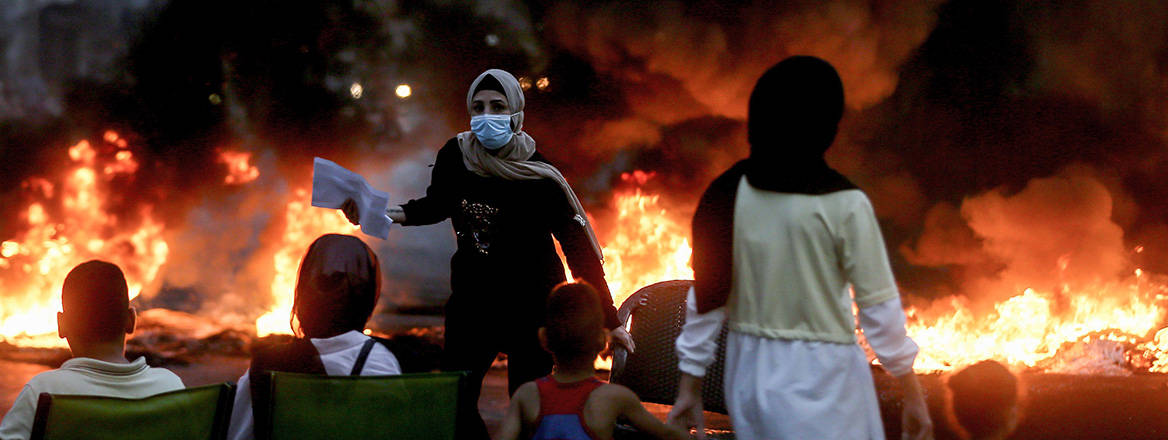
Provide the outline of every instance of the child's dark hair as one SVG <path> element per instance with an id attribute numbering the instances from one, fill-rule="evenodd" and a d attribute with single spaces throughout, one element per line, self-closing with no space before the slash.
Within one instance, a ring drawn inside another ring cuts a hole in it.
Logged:
<path id="1" fill-rule="evenodd" d="M 298 335 L 311 338 L 323 338 L 338 335 L 351 330 L 363 331 L 378 301 L 381 281 L 378 257 L 364 242 L 354 236 L 335 234 L 327 234 L 318 238 L 310 245 L 300 266 L 292 311 L 292 325 Z"/>
<path id="2" fill-rule="evenodd" d="M 560 283 L 553 289 L 547 300 L 546 323 L 546 330 L 547 347 L 558 363 L 592 362 L 599 352 L 604 349 L 605 340 L 601 336 L 604 329 L 604 316 L 597 298 L 598 292 L 589 284 L 582 281 Z"/>
<path id="3" fill-rule="evenodd" d="M 81 264 L 72 269 L 65 278 L 62 291 L 62 312 L 71 324 L 73 330 L 69 336 L 83 342 L 96 342 L 118 340 L 124 338 L 129 304 L 127 283 L 123 273 L 118 266 L 104 261 L 92 260 Z"/>
<path id="4" fill-rule="evenodd" d="M 991 360 L 979 362 L 960 371 L 948 379 L 947 385 L 950 391 L 950 401 L 952 416 L 960 427 L 972 438 L 980 438 L 1000 433 L 1009 428 L 1018 400 L 1018 380 L 1004 365 Z"/>

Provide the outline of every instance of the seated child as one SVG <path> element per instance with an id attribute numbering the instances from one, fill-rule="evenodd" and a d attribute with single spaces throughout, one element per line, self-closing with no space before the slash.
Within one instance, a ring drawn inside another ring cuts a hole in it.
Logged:
<path id="1" fill-rule="evenodd" d="M 632 426 L 656 438 L 669 439 L 688 439 L 688 434 L 679 428 L 667 425 L 658 420 L 644 408 L 636 395 L 626 387 L 606 383 L 595 378 L 594 362 L 599 352 L 605 348 L 607 332 L 603 325 L 603 315 L 593 287 L 583 282 L 561 284 L 552 290 L 547 302 L 546 326 L 539 330 L 540 343 L 553 355 L 554 367 L 552 375 L 523 384 L 516 390 L 502 424 L 498 439 L 555 439 L 592 440 L 611 439 L 618 418 L 626 419 Z"/>
<path id="2" fill-rule="evenodd" d="M 982 440 L 1007 438 L 1014 430 L 1019 422 L 1018 397 L 1019 390 L 1017 378 L 1000 363 L 990 360 L 985 360 L 968 367 L 950 377 L 947 384 L 950 394 L 951 420 L 964 431 L 967 439 Z"/>
<path id="3" fill-rule="evenodd" d="M 239 378 L 228 437 L 234 439 L 268 438 L 267 428 L 254 422 L 266 419 L 268 378 L 266 373 L 272 371 L 335 375 L 389 375 L 402 373 L 397 359 L 387 347 L 387 341 L 364 335 L 363 331 L 379 299 L 381 279 L 378 259 L 372 250 L 359 239 L 350 235 L 328 234 L 317 238 L 309 247 L 300 267 L 292 310 L 291 324 L 298 337 L 289 343 L 254 347 L 250 369 Z"/>
<path id="4" fill-rule="evenodd" d="M 135 310 L 129 306 L 127 283 L 122 271 L 115 265 L 104 261 L 93 260 L 78 265 L 68 273 L 64 281 L 61 298 L 62 310 L 57 316 L 59 336 L 67 340 L 73 357 L 54 370 L 41 373 L 29 380 L 0 424 L 0 440 L 26 439 L 30 436 L 40 393 L 104 396 L 128 398 L 140 398 L 184 388 L 181 379 L 169 370 L 149 367 L 142 356 L 130 362 L 125 356 L 125 335 L 132 333 L 135 327 Z"/>

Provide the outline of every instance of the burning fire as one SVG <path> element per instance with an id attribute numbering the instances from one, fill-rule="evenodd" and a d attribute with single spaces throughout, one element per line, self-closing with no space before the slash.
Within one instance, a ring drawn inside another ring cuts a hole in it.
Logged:
<path id="1" fill-rule="evenodd" d="M 915 367 L 920 372 L 946 371 L 986 359 L 995 359 L 1020 367 L 1032 367 L 1051 372 L 1124 374 L 1129 368 L 1168 373 L 1168 327 L 1163 328 L 1166 312 L 1162 303 L 1168 296 L 1168 280 L 1136 268 L 1132 278 L 1080 288 L 1065 286 L 1055 293 L 1029 289 L 993 305 L 991 313 L 978 313 L 963 295 L 947 298 L 927 308 L 907 307 L 908 332 L 921 348 Z M 637 289 L 662 280 L 691 279 L 689 229 L 682 219 L 661 206 L 659 196 L 646 193 L 638 187 L 653 178 L 653 173 L 636 172 L 623 174 L 621 179 L 635 185 L 633 190 L 619 193 L 612 199 L 618 215 L 612 221 L 604 250 L 606 275 L 616 304 L 620 304 Z M 1104 347 L 1104 352 L 1078 349 L 1076 345 Z M 1066 269 L 1066 261 L 1058 261 L 1059 268 Z"/>
<path id="2" fill-rule="evenodd" d="M 110 185 L 113 180 L 132 176 L 139 166 L 126 140 L 113 131 L 106 131 L 99 145 L 83 140 L 68 149 L 69 167 L 61 176 L 30 178 L 22 184 L 35 200 L 18 212 L 25 227 L 23 232 L 0 243 L 0 277 L 3 281 L 4 293 L 0 300 L 0 340 L 26 346 L 64 346 L 64 341 L 57 338 L 55 313 L 60 310 L 60 291 L 66 274 L 76 265 L 93 258 L 114 262 L 125 271 L 131 299 L 137 296 L 156 279 L 161 266 L 166 260 L 169 248 L 162 236 L 163 225 L 152 218 L 150 205 L 139 205 L 140 224 L 131 224 L 110 211 Z"/>
<path id="3" fill-rule="evenodd" d="M 226 164 L 228 169 L 228 173 L 224 179 L 224 183 L 232 185 L 244 184 L 256 180 L 260 174 L 259 170 L 254 166 L 250 164 L 252 153 L 248 152 L 244 152 L 225 150 L 220 152 L 219 157 L 219 162 Z"/>
<path id="4" fill-rule="evenodd" d="M 996 359 L 1013 365 L 1066 373 L 1085 372 L 1100 372 L 1101 363 L 1130 363 L 1136 367 L 1145 367 L 1154 372 L 1168 372 L 1168 328 L 1161 329 L 1166 314 L 1161 302 L 1168 294 L 1168 285 L 1147 281 L 1142 270 L 1137 269 L 1133 279 L 1076 289 L 1066 288 L 1059 292 L 1042 292 L 1031 289 L 993 305 L 993 311 L 986 314 L 974 313 L 965 299 L 953 297 L 927 311 L 909 307 L 907 311 L 909 318 L 908 332 L 922 348 L 916 363 L 917 371 L 944 371 L 986 359 Z M 1095 343 L 1105 341 L 1127 353 L 1127 359 L 1103 359 L 1087 353 L 1071 362 L 1055 361 L 1060 352 L 1077 344 Z"/>
<path id="5" fill-rule="evenodd" d="M 1020 367 L 1071 373 L 1143 370 L 1168 373 L 1168 327 L 1162 328 L 1167 314 L 1163 302 L 1168 296 L 1168 277 L 1135 269 L 1129 279 L 1048 290 L 1033 288 L 986 307 L 978 307 L 963 296 L 948 297 L 927 307 L 907 307 L 908 331 L 921 348 L 916 367 L 921 372 L 946 371 L 984 359 L 996 359 Z M 138 223 L 129 223 L 111 210 L 111 182 L 132 177 L 140 165 L 125 139 L 110 130 L 97 145 L 82 140 L 68 149 L 69 167 L 59 176 L 30 178 L 22 184 L 33 200 L 17 212 L 24 227 L 18 235 L 0 240 L 0 275 L 5 291 L 0 303 L 0 340 L 24 346 L 62 346 L 64 342 L 56 337 L 54 313 L 60 309 L 60 287 L 66 273 L 77 264 L 94 257 L 112 261 L 125 270 L 132 298 L 154 283 L 170 249 L 162 236 L 163 225 L 152 217 L 150 205 L 138 206 Z M 663 206 L 661 197 L 642 188 L 654 175 L 638 171 L 621 175 L 632 188 L 617 192 L 611 203 L 616 215 L 604 222 L 604 266 L 615 303 L 619 305 L 637 289 L 663 280 L 691 279 L 689 231 L 684 216 Z M 308 245 L 322 233 L 353 233 L 357 231 L 339 211 L 311 208 L 307 189 L 298 188 L 283 207 L 283 229 L 272 255 L 271 307 L 255 321 L 257 336 L 290 333 L 289 318 L 299 261 Z M 223 151 L 220 158 L 230 169 L 226 184 L 244 184 L 255 180 L 260 175 L 247 152 Z"/>
<path id="6" fill-rule="evenodd" d="M 273 303 L 269 311 L 256 320 L 257 337 L 273 334 L 291 334 L 289 322 L 300 261 L 309 245 L 320 235 L 331 233 L 353 234 L 359 228 L 349 223 L 340 211 L 314 208 L 309 204 L 310 196 L 308 191 L 301 188 L 294 191 L 292 200 L 287 204 L 284 212 L 285 228 L 281 241 L 273 258 L 274 275 L 270 291 Z"/>
<path id="7" fill-rule="evenodd" d="M 693 273 L 690 263 L 692 249 L 688 240 L 689 229 L 685 222 L 679 220 L 660 204 L 660 195 L 644 194 L 639 186 L 630 191 L 619 193 L 612 200 L 617 214 L 610 222 L 610 232 L 603 250 L 606 279 L 617 306 L 642 287 L 661 281 L 679 279 L 693 279 Z M 624 181 L 643 186 L 654 174 L 638 171 L 623 173 L 621 177 Z"/>

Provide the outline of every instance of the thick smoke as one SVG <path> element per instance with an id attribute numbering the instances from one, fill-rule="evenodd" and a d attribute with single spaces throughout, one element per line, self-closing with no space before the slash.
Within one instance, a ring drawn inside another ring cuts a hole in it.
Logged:
<path id="1" fill-rule="evenodd" d="M 0 44 L 5 48 L 0 81 L 0 185 L 3 206 L 24 205 L 29 196 L 19 183 L 51 169 L 64 146 L 114 127 L 131 140 L 142 166 L 134 182 L 124 182 L 118 210 L 131 214 L 140 203 L 153 205 L 166 222 L 172 251 L 155 304 L 250 317 L 265 307 L 274 244 L 284 229 L 285 205 L 309 181 L 311 156 L 324 156 L 363 173 L 398 202 L 423 195 L 436 149 L 466 125 L 465 88 L 481 70 L 498 66 L 528 79 L 547 78 L 546 87 L 528 89 L 527 130 L 575 186 L 604 234 L 609 199 L 620 173 L 638 169 L 657 172 L 649 190 L 663 192 L 671 211 L 686 217 L 707 182 L 747 152 L 744 117 L 750 89 L 763 70 L 791 54 L 813 54 L 834 63 L 844 80 L 848 112 L 827 160 L 866 190 L 883 224 L 899 281 L 914 296 L 1010 291 L 1020 284 L 1053 285 L 1115 275 L 1133 266 L 1168 273 L 1168 187 L 1161 180 L 1168 168 L 1168 7 L 1161 3 L 1085 1 L 1070 9 L 1051 2 L 987 1 L 914 2 L 841 0 L 795 3 L 686 1 L 643 3 L 618 2 L 496 1 L 468 5 L 457 2 L 320 1 L 289 8 L 280 1 L 78 1 L 5 2 Z M 454 244 L 447 224 L 393 231 L 389 241 L 373 243 L 385 263 L 385 303 L 438 305 L 448 290 L 446 265 Z M 262 176 L 248 185 L 225 185 L 219 150 L 252 151 Z M 15 235 L 14 219 L 0 220 L 0 240 Z M 393 95 L 399 83 L 412 86 L 409 99 Z M 62 17 L 82 22 L 61 35 Z M 55 76 L 48 69 L 77 69 L 78 75 Z"/>
<path id="2" fill-rule="evenodd" d="M 900 279 L 912 292 L 929 296 L 942 295 L 974 278 L 987 282 L 1028 272 L 1025 282 L 1051 283 L 1050 269 L 1065 255 L 1093 248 L 1103 260 L 1077 267 L 1078 273 L 1092 277 L 1115 276 L 1121 259 L 1131 259 L 1146 271 L 1165 273 L 1164 219 L 1168 217 L 1168 186 L 1154 176 L 1168 171 L 1166 156 L 1168 60 L 1168 23 L 1162 19 L 1168 10 L 1162 3 L 1080 2 L 1079 7 L 1065 8 L 1052 3 L 951 1 L 939 9 L 938 26 L 902 69 L 900 87 L 887 100 L 853 117 L 860 122 L 844 135 L 856 141 L 861 156 L 869 159 L 849 173 L 869 191 L 882 218 L 896 220 L 885 225 L 890 244 L 914 248 L 896 263 Z M 975 194 L 1017 194 L 1035 207 L 1039 216 L 1063 209 L 1063 213 L 1042 222 L 1025 215 L 979 216 L 992 196 L 967 199 Z M 1021 238 L 1034 236 L 1029 257 L 1016 256 L 1001 247 L 1013 242 L 1003 235 L 1012 230 Z M 1107 243 L 1108 251 L 1049 233 L 1058 225 Z M 905 191 L 917 194 L 926 209 L 888 210 Z M 1054 182 L 1093 181 L 1089 198 L 1082 183 L 1068 186 L 1066 192 L 1041 190 Z M 1091 231 L 1084 224 L 1064 225 L 1061 220 L 1093 218 L 1089 224 L 1112 226 Z M 890 175 L 909 176 L 903 185 L 880 185 Z M 970 246 L 974 232 L 986 241 L 983 246 Z M 1138 255 L 1128 255 L 1138 244 L 1144 247 Z M 1075 252 L 1068 242 L 1087 247 Z M 1068 177 L 1068 169 L 1077 169 L 1078 177 Z M 1072 267 L 1084 258 L 1070 258 Z M 914 220 L 906 212 L 923 215 Z"/>
<path id="3" fill-rule="evenodd" d="M 963 275 L 960 292 L 977 295 L 978 299 L 997 301 L 1016 295 L 1028 288 L 1049 292 L 1078 289 L 1119 279 L 1132 271 L 1132 252 L 1124 244 L 1123 230 L 1113 221 L 1113 203 L 1111 193 L 1090 171 L 1079 167 L 1071 167 L 1052 177 L 1032 179 L 1020 192 L 1010 193 L 1001 188 L 966 198 L 958 210 L 948 204 L 937 204 L 927 215 L 924 230 L 913 246 L 902 250 L 910 263 L 925 266 L 954 268 Z"/>
<path id="4" fill-rule="evenodd" d="M 926 37 L 934 22 L 932 2 L 892 2 L 832 1 L 775 5 L 768 1 L 731 6 L 709 2 L 657 2 L 649 5 L 622 2 L 582 5 L 565 2 L 550 6 L 544 18 L 546 34 L 554 45 L 584 60 L 603 77 L 603 84 L 623 99 L 603 113 L 581 121 L 578 150 L 585 160 L 605 162 L 623 154 L 648 155 L 634 165 L 671 175 L 686 176 L 668 184 L 681 199 L 693 197 L 717 170 L 723 169 L 745 154 L 746 147 L 741 128 L 733 126 L 745 121 L 748 97 L 758 76 L 777 61 L 794 54 L 813 54 L 834 63 L 843 78 L 849 109 L 864 109 L 881 101 L 897 88 L 898 68 Z M 662 156 L 681 156 L 686 162 L 703 164 L 696 175 L 685 169 L 671 170 L 672 163 L 654 163 Z M 711 125 L 724 132 L 719 136 L 708 135 Z M 695 123 L 704 119 L 723 123 Z"/>

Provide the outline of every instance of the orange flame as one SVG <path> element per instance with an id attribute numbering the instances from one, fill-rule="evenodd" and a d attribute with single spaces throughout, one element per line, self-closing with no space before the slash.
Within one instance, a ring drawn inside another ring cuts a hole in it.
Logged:
<path id="1" fill-rule="evenodd" d="M 65 275 L 76 265 L 90 259 L 101 259 L 115 263 L 125 272 L 131 300 L 154 282 L 170 248 L 162 237 L 163 225 L 152 218 L 150 205 L 140 206 L 141 224 L 129 226 L 115 214 L 108 212 L 109 182 L 119 175 L 132 175 L 139 167 L 125 141 L 116 132 L 106 131 L 102 139 L 116 150 L 112 156 L 100 154 L 89 141 L 82 140 L 67 150 L 72 163 L 55 184 L 43 176 L 30 178 L 21 186 L 31 190 L 37 200 L 18 212 L 25 226 L 24 232 L 0 242 L 0 277 L 4 282 L 4 295 L 0 299 L 0 340 L 27 346 L 64 346 L 64 341 L 56 337 L 55 313 L 60 310 L 60 291 Z M 59 204 L 60 210 L 49 209 Z"/>
<path id="2" fill-rule="evenodd" d="M 318 236 L 329 233 L 353 234 L 359 228 L 349 223 L 339 210 L 334 210 L 315 208 L 310 205 L 310 193 L 303 189 L 298 189 L 293 192 L 294 197 L 286 206 L 284 215 L 285 221 L 285 229 L 273 260 L 274 275 L 270 290 L 272 305 L 269 311 L 256 320 L 257 336 L 261 337 L 272 334 L 291 334 L 289 322 L 300 261 L 308 247 Z"/>
<path id="3" fill-rule="evenodd" d="M 907 307 L 908 332 L 921 348 L 914 368 L 921 372 L 946 371 L 987 359 L 995 359 L 1017 366 L 1064 373 L 1092 373 L 1091 363 L 1114 362 L 1131 365 L 1118 366 L 1109 373 L 1145 368 L 1153 372 L 1168 372 L 1168 328 L 1163 328 L 1167 312 L 1162 303 L 1168 296 L 1168 278 L 1135 268 L 1130 279 L 1075 288 L 1064 285 L 1060 292 L 1046 292 L 1030 289 L 992 305 L 992 311 L 978 313 L 963 295 L 939 300 L 930 307 Z M 691 279 L 689 231 L 684 219 L 662 207 L 660 197 L 636 188 L 616 195 L 612 201 L 618 215 L 606 222 L 605 271 L 615 302 L 618 306 L 637 289 L 659 281 L 674 279 Z M 1061 358 L 1076 344 L 1083 344 L 1101 340 L 1121 349 L 1120 359 L 1110 359 L 1106 353 L 1078 353 L 1086 359 L 1068 361 Z M 638 171 L 620 176 L 627 182 L 643 186 L 653 174 Z M 1065 269 L 1067 263 L 1064 258 L 1053 263 Z M 608 366 L 607 362 L 597 362 L 600 367 Z"/>
<path id="4" fill-rule="evenodd" d="M 260 173 L 257 167 L 250 164 L 252 153 L 226 150 L 222 150 L 219 155 L 219 162 L 227 164 L 228 172 L 224 179 L 224 183 L 231 185 L 235 185 L 244 184 L 253 181 L 259 177 Z"/>
<path id="5" fill-rule="evenodd" d="M 693 273 L 690 263 L 692 249 L 688 241 L 689 231 L 687 224 L 661 206 L 660 196 L 644 194 L 639 187 L 632 191 L 619 193 L 613 199 L 617 217 L 610 220 L 609 233 L 603 250 L 606 279 L 617 306 L 639 289 L 659 281 L 679 279 L 693 279 Z M 623 175 L 621 179 L 642 184 L 652 178 L 654 174 L 637 171 Z"/>
<path id="6" fill-rule="evenodd" d="M 1096 340 L 1111 341 L 1118 344 L 1137 345 L 1157 363 L 1151 371 L 1168 372 L 1168 352 L 1156 346 L 1165 338 L 1148 339 L 1164 321 L 1165 310 L 1157 305 L 1155 290 L 1166 291 L 1164 286 L 1140 286 L 1138 282 L 1117 282 L 1078 290 L 1053 293 L 1027 289 L 1022 293 L 994 305 L 992 313 L 976 314 L 963 299 L 950 298 L 927 311 L 909 307 L 907 311 L 909 318 L 908 332 L 921 348 L 915 367 L 919 371 L 945 371 L 986 359 L 994 359 L 1018 366 L 1042 368 L 1044 363 L 1055 357 L 1065 345 Z M 1077 371 L 1053 369 L 1057 372 L 1072 373 Z"/>

